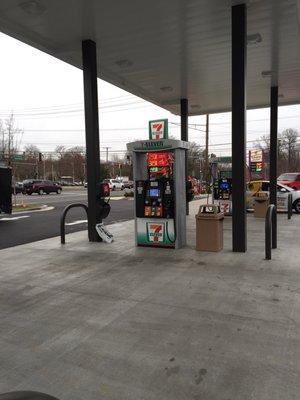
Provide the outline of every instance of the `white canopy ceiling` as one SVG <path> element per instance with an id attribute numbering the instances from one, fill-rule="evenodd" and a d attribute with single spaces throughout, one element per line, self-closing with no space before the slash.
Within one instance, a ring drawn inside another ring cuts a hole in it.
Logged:
<path id="1" fill-rule="evenodd" d="M 97 43 L 98 55 L 98 76 L 103 79 L 130 92 L 165 108 L 175 113 L 179 113 L 179 98 L 189 98 L 189 114 L 197 114 L 227 111 L 231 109 L 231 6 L 241 2 L 225 0 L 45 0 L 0 0 L 0 30 L 81 69 L 81 40 L 92 39 Z M 248 108 L 269 106 L 269 95 L 271 82 L 279 85 L 279 105 L 300 103 L 300 63 L 299 18 L 300 4 L 295 0 L 250 0 L 246 2 L 248 7 L 248 35 L 260 43 L 248 43 L 248 63 L 247 96 Z"/>

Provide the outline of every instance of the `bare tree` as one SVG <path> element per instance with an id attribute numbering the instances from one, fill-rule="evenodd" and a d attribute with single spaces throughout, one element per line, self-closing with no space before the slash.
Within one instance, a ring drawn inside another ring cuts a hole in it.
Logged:
<path id="1" fill-rule="evenodd" d="M 294 171 L 297 166 L 298 162 L 297 157 L 298 159 L 298 152 L 296 151 L 299 134 L 298 131 L 290 128 L 283 131 L 281 136 L 282 138 L 282 145 L 285 151 L 287 160 L 287 169 L 290 173 L 290 171 Z"/>
<path id="2" fill-rule="evenodd" d="M 198 176 L 200 171 L 200 166 L 202 158 L 203 160 L 204 155 L 203 150 L 200 145 L 194 142 L 190 142 L 190 147 L 188 151 L 188 163 L 187 165 L 188 175 L 194 176 Z"/>
<path id="3" fill-rule="evenodd" d="M 298 131 L 290 128 L 285 130 L 280 134 L 278 134 L 278 174 L 285 172 L 290 172 L 295 171 L 300 168 L 300 162 L 298 146 L 299 135 Z M 258 148 L 264 151 L 266 155 L 266 164 L 267 171 L 269 167 L 268 165 L 268 161 L 270 150 L 270 139 L 268 135 L 264 135 L 254 144 L 254 148 Z"/>
<path id="4" fill-rule="evenodd" d="M 15 122 L 14 114 L 13 113 L 3 122 L 2 120 L 0 123 L 0 130 L 2 138 L 1 143 L 1 151 L 3 158 L 7 160 L 9 166 L 11 165 L 14 155 L 19 151 L 22 140 L 23 132 L 22 130 L 16 127 Z"/>
<path id="5" fill-rule="evenodd" d="M 33 159 L 38 158 L 39 153 L 41 152 L 40 150 L 36 145 L 32 144 L 29 144 L 25 146 L 24 150 L 26 158 L 28 158 Z"/>

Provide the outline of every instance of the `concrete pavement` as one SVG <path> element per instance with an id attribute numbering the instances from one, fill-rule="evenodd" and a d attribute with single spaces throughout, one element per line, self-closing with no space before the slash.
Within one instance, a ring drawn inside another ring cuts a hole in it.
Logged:
<path id="1" fill-rule="evenodd" d="M 0 251 L 1 302 L 0 391 L 31 389 L 46 392 L 64 400 L 256 400 L 298 400 L 300 393 L 300 299 L 299 242 L 300 220 L 298 215 L 288 221 L 285 215 L 279 215 L 279 248 L 273 252 L 273 261 L 264 260 L 264 221 L 248 215 L 249 249 L 246 254 L 232 254 L 231 249 L 231 218 L 225 220 L 225 250 L 219 253 L 196 252 L 194 248 L 195 240 L 195 213 L 198 203 L 193 201 L 188 222 L 188 246 L 180 250 L 134 248 L 133 221 L 112 225 L 111 230 L 115 235 L 115 241 L 112 245 L 87 243 L 85 231 L 66 236 L 67 243 L 63 248 L 55 238 Z"/>

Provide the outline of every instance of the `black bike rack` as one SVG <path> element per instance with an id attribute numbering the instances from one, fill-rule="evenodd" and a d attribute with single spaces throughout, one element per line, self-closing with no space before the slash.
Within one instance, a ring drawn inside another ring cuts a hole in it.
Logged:
<path id="1" fill-rule="evenodd" d="M 277 248 L 277 244 L 275 239 L 272 234 L 272 222 L 276 217 L 276 209 L 275 205 L 272 204 L 268 206 L 265 222 L 265 257 L 267 260 L 271 260 L 271 250 Z"/>
<path id="2" fill-rule="evenodd" d="M 79 207 L 84 208 L 88 217 L 88 209 L 87 205 L 80 203 L 74 203 L 65 207 L 65 208 L 61 217 L 60 224 L 60 228 L 61 244 L 65 244 L 65 222 L 66 216 L 69 210 L 73 208 Z M 1 400 L 1 396 L 0 399 Z"/>
<path id="3" fill-rule="evenodd" d="M 293 214 L 292 196 L 292 193 L 289 193 L 288 196 L 288 211 L 287 216 L 288 214 L 288 219 L 292 219 L 291 218 Z"/>
<path id="4" fill-rule="evenodd" d="M 0 394 L 0 400 L 59 400 L 59 399 L 44 393 L 29 391 L 14 391 L 16 392 L 11 392 Z"/>

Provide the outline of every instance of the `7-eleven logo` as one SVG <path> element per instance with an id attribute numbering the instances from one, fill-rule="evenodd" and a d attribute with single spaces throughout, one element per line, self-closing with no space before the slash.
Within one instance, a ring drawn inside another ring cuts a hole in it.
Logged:
<path id="1" fill-rule="evenodd" d="M 150 122 L 151 132 L 151 139 L 156 139 L 154 140 L 163 139 L 164 137 L 164 126 L 165 122 L 163 121 L 159 121 L 161 122 Z"/>
<path id="2" fill-rule="evenodd" d="M 164 224 L 156 223 L 147 223 L 148 227 L 148 240 L 155 243 L 164 242 Z"/>

